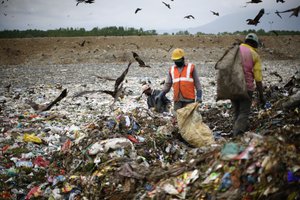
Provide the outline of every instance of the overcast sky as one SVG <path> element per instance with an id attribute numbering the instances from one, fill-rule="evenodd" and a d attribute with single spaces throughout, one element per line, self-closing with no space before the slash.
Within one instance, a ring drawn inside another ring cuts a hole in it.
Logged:
<path id="1" fill-rule="evenodd" d="M 245 10 L 253 10 L 254 16 L 261 8 L 265 8 L 266 13 L 270 10 L 278 10 L 280 11 L 296 7 L 300 5 L 300 0 L 285 0 L 285 3 L 276 3 L 276 0 L 263 0 L 263 2 L 258 4 L 246 4 L 247 0 L 163 0 L 170 5 L 172 9 L 168 9 L 160 0 L 97 0 L 92 4 L 86 4 L 82 3 L 76 6 L 76 0 L 0 0 L 1 13 L 0 30 L 25 29 L 40 29 L 42 30 L 71 27 L 76 28 L 83 28 L 89 30 L 95 27 L 119 26 L 139 28 L 146 30 L 154 29 L 157 30 L 182 29 L 204 25 L 218 18 L 209 11 L 220 12 L 220 17 Z M 184 16 L 192 14 L 196 19 L 184 19 Z M 136 8 L 141 8 L 142 10 L 135 14 Z"/>

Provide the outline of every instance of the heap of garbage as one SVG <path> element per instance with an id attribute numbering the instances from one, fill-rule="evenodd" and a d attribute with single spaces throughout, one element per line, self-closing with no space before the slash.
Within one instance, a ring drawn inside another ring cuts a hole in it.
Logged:
<path id="1" fill-rule="evenodd" d="M 273 85 L 265 89 L 268 103 L 263 110 L 254 104 L 254 110 L 251 114 L 251 129 L 243 135 L 233 138 L 228 134 L 231 129 L 231 106 L 228 101 L 212 105 L 202 104 L 200 110 L 204 121 L 212 131 L 215 143 L 196 148 L 182 138 L 173 113 L 159 113 L 140 107 L 129 110 L 116 109 L 110 112 L 91 109 L 94 101 L 84 97 L 76 101 L 67 98 L 51 110 L 36 112 L 25 102 L 28 94 L 42 102 L 46 100 L 41 94 L 45 88 L 41 87 L 31 88 L 25 91 L 7 91 L 0 98 L 0 149 L 0 199 L 168 199 L 300 199 L 300 159 L 299 155 L 300 139 L 300 105 L 300 76 L 297 72 L 284 87 Z M 51 94 L 58 94 L 57 89 L 53 88 Z"/>

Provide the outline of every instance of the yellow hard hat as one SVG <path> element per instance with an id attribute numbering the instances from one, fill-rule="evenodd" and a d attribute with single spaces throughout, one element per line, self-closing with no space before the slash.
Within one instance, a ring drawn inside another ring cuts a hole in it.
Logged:
<path id="1" fill-rule="evenodd" d="M 183 50 L 179 48 L 177 48 L 173 50 L 171 58 L 173 60 L 177 60 L 182 58 L 182 56 L 183 58 L 185 54 Z"/>

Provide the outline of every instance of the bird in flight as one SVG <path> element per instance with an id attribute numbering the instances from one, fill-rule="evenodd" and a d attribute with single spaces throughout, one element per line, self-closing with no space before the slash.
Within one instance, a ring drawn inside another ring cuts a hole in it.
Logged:
<path id="1" fill-rule="evenodd" d="M 149 67 L 150 69 L 150 66 L 145 64 L 145 62 L 140 58 L 138 54 L 132 51 L 133 56 L 136 61 L 138 62 L 140 67 Z"/>
<path id="2" fill-rule="evenodd" d="M 255 25 L 255 26 L 259 23 L 261 22 L 259 21 L 260 19 L 264 14 L 264 9 L 261 9 L 257 15 L 254 19 L 249 19 L 245 20 L 249 23 L 246 24 L 251 25 Z"/>
<path id="3" fill-rule="evenodd" d="M 299 6 L 295 8 L 294 8 L 279 12 L 279 11 L 274 12 L 281 18 L 280 14 L 279 13 L 293 12 L 292 13 L 289 17 L 296 16 L 294 17 L 298 17 L 300 10 L 300 6 Z"/>
<path id="4" fill-rule="evenodd" d="M 183 18 L 190 19 L 192 19 L 190 18 L 195 19 L 193 15 L 188 15 Z"/>
<path id="5" fill-rule="evenodd" d="M 143 9 L 139 8 L 138 8 L 135 10 L 135 14 L 136 14 Z"/>
<path id="6" fill-rule="evenodd" d="M 113 91 L 107 90 L 100 90 L 84 91 L 77 94 L 73 96 L 73 98 L 81 96 L 86 94 L 97 93 L 97 92 L 104 93 L 111 95 L 114 99 L 114 103 L 113 101 L 114 104 L 123 93 L 123 82 L 127 74 L 132 63 L 130 61 L 127 67 L 119 77 L 115 80 L 114 89 Z"/>
<path id="7" fill-rule="evenodd" d="M 171 9 L 170 4 L 168 4 L 162 1 L 162 3 L 170 9 Z"/>
<path id="8" fill-rule="evenodd" d="M 87 3 L 91 4 L 94 3 L 94 0 L 76 0 L 77 2 L 76 6 L 78 6 L 79 3 Z"/>
<path id="9" fill-rule="evenodd" d="M 60 95 L 53 101 L 47 104 L 40 105 L 32 101 L 31 100 L 27 101 L 27 105 L 28 104 L 36 111 L 41 112 L 50 110 L 54 105 L 60 101 L 65 97 L 67 96 L 67 89 L 64 89 Z"/>
<path id="10" fill-rule="evenodd" d="M 210 11 L 214 14 L 213 15 L 219 16 L 219 12 Z"/>
<path id="11" fill-rule="evenodd" d="M 276 0 L 277 4 L 279 2 L 284 3 L 286 1 L 282 0 Z"/>
<path id="12" fill-rule="evenodd" d="M 278 10 L 276 10 L 275 14 L 278 15 L 282 20 L 282 18 Z"/>
<path id="13" fill-rule="evenodd" d="M 245 3 L 259 3 L 263 1 L 261 0 L 252 0 L 248 2 Z"/>

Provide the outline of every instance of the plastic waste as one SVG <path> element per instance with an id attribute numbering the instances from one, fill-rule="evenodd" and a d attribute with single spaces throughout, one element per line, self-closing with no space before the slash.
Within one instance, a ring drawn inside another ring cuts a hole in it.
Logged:
<path id="1" fill-rule="evenodd" d="M 129 139 L 125 138 L 111 138 L 113 139 L 109 139 L 102 141 L 94 143 L 89 149 L 88 152 L 89 155 L 95 155 L 100 152 L 106 152 L 110 149 L 115 150 L 120 148 L 131 147 L 132 150 L 134 150 L 134 147 L 132 143 Z"/>
<path id="2" fill-rule="evenodd" d="M 39 144 L 43 143 L 42 142 L 42 140 L 38 137 L 33 134 L 27 134 L 25 133 L 23 137 L 23 141 L 26 142 L 31 142 Z"/>

